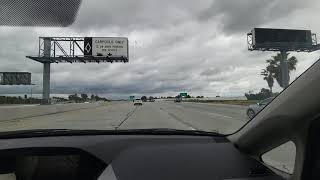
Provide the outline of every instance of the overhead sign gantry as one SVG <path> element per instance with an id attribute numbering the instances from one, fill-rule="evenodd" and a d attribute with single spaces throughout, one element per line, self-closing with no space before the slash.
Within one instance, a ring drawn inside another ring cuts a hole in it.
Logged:
<path id="1" fill-rule="evenodd" d="M 280 51 L 282 57 L 280 61 L 282 82 L 280 87 L 286 88 L 289 84 L 289 74 L 287 60 L 287 52 L 291 51 L 300 52 L 310 52 L 315 51 L 320 49 L 320 45 L 317 43 L 317 39 L 316 34 L 312 34 L 310 30 L 282 29 L 260 28 L 254 28 L 251 32 L 247 33 L 248 50 L 253 51 Z"/>
<path id="2" fill-rule="evenodd" d="M 129 61 L 128 44 L 128 39 L 124 37 L 39 37 L 39 50 L 37 56 L 26 56 L 26 57 L 39 62 L 44 63 L 84 63 L 121 62 L 125 63 Z"/>
<path id="3" fill-rule="evenodd" d="M 28 58 L 34 60 L 38 62 L 43 63 L 44 67 L 43 68 L 43 100 L 42 104 L 50 104 L 50 64 L 53 63 L 106 63 L 121 62 L 125 63 L 129 62 L 129 52 L 128 50 L 129 46 L 128 42 L 128 38 L 122 37 L 39 37 L 39 48 L 37 56 L 25 56 Z"/>

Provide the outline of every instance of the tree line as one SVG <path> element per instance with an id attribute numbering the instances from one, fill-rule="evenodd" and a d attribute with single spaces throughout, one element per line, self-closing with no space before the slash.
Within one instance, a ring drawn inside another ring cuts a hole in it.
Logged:
<path id="1" fill-rule="evenodd" d="M 41 99 L 33 98 L 29 97 L 28 99 L 26 95 L 25 94 L 25 98 L 23 98 L 20 96 L 16 97 L 12 96 L 14 97 L 8 96 L 0 96 L 0 104 L 39 104 L 41 103 Z"/>
<path id="2" fill-rule="evenodd" d="M 142 95 L 141 100 L 146 100 L 150 99 L 148 100 L 153 99 L 173 99 L 181 95 L 176 95 L 178 96 L 163 96 L 155 97 L 151 96 L 147 97 L 148 96 L 143 96 Z M 204 96 L 192 96 L 188 95 L 184 98 L 204 98 Z"/>
<path id="3" fill-rule="evenodd" d="M 80 96 L 77 94 L 73 94 L 68 96 L 69 101 L 73 101 L 77 103 L 89 101 L 108 101 L 108 99 L 103 97 L 100 97 L 97 95 L 92 94 L 89 98 L 87 94 L 80 94 Z"/>

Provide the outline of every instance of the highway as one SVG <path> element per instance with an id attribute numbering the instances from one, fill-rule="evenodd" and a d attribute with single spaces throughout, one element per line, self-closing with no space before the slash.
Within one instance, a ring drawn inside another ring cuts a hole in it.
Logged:
<path id="1" fill-rule="evenodd" d="M 246 107 L 244 106 L 217 104 L 188 103 L 186 102 L 178 103 L 163 101 L 157 102 L 146 102 L 141 106 L 134 106 L 132 102 L 111 102 L 101 106 L 89 108 L 74 110 L 63 112 L 18 119 L 7 121 L 0 121 L 0 131 L 31 129 L 104 129 L 108 130 L 115 129 L 133 129 L 156 128 L 169 128 L 193 130 L 198 130 L 213 131 L 221 133 L 231 133 L 238 129 L 248 121 L 245 111 L 246 111 Z"/>

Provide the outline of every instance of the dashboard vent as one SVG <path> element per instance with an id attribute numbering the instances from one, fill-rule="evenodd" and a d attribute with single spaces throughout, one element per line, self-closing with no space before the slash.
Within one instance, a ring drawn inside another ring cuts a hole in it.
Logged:
<path id="1" fill-rule="evenodd" d="M 249 174 L 250 177 L 265 176 L 271 175 L 271 171 L 264 167 L 258 167 L 254 168 L 251 168 Z"/>
<path id="2" fill-rule="evenodd" d="M 218 143 L 226 143 L 230 142 L 227 138 L 223 137 L 214 137 L 215 142 Z"/>

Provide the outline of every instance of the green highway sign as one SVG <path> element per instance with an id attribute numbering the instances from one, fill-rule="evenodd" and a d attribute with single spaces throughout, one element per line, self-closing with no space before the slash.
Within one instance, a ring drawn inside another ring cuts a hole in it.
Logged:
<path id="1" fill-rule="evenodd" d="M 181 98 L 182 97 L 185 97 L 189 94 L 185 93 L 180 93 Z"/>
<path id="2" fill-rule="evenodd" d="M 135 96 L 130 96 L 129 98 L 130 100 L 134 100 L 135 98 Z"/>

